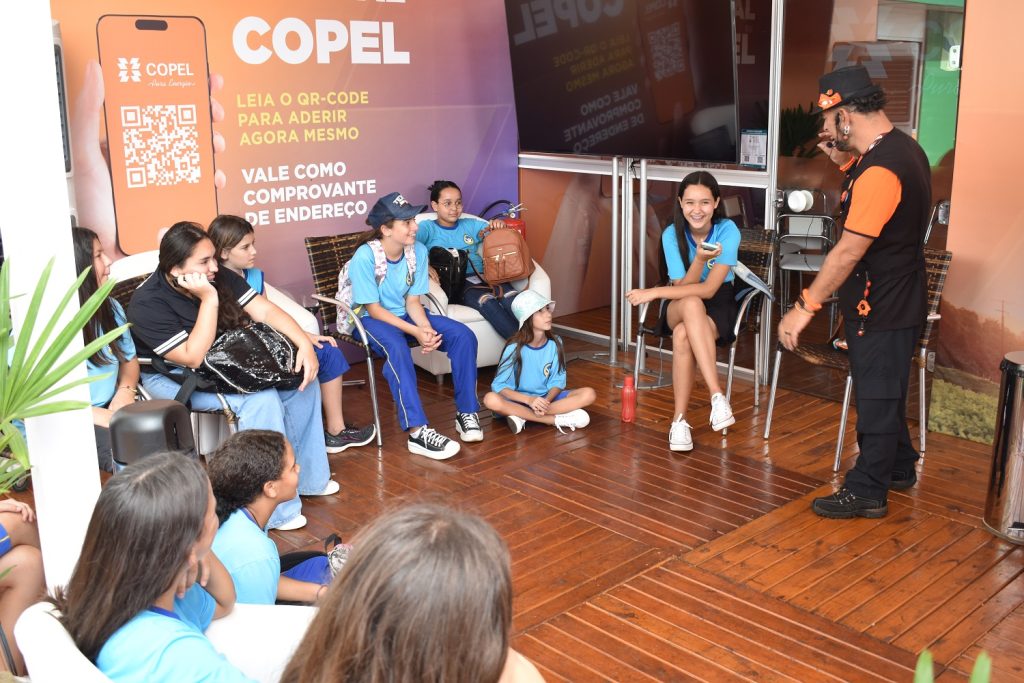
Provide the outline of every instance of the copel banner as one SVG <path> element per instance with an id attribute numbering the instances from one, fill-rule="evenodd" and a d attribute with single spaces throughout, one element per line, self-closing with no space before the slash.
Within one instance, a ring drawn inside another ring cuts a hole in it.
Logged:
<path id="1" fill-rule="evenodd" d="M 155 249 L 162 230 L 183 219 L 207 225 L 217 212 L 244 215 L 257 227 L 258 264 L 275 284 L 301 293 L 312 289 L 302 238 L 364 230 L 366 214 L 378 196 L 397 190 L 413 203 L 427 203 L 427 187 L 434 179 L 451 179 L 462 187 L 468 212 L 478 211 L 495 199 L 517 200 L 517 140 L 503 4 L 498 0 L 450 0 L 440 5 L 429 0 L 257 0 L 241 3 L 52 0 L 51 9 L 64 62 L 75 208 L 80 224 L 98 231 L 106 251 L 116 257 Z"/>

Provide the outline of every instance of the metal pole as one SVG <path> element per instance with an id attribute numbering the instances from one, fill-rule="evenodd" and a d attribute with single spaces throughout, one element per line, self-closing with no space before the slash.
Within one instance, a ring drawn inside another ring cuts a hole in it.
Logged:
<path id="1" fill-rule="evenodd" d="M 621 229 L 620 210 L 621 202 L 617 184 L 621 170 L 620 159 L 616 156 L 613 160 L 612 173 L 612 210 L 611 219 L 612 223 L 611 238 L 611 314 L 609 349 L 608 359 L 610 364 L 617 364 L 617 318 L 619 314 L 619 242 L 622 233 Z"/>
<path id="2" fill-rule="evenodd" d="M 779 132 L 781 108 L 781 91 L 782 55 L 784 39 L 785 19 L 784 12 L 785 0 L 772 0 L 772 34 L 770 50 L 770 74 L 768 141 L 766 162 L 768 174 L 768 183 L 765 192 L 765 227 L 774 230 L 776 212 L 775 199 L 778 183 L 779 143 Z M 762 305 L 761 348 L 762 358 L 760 363 L 762 384 L 767 384 L 770 354 L 773 347 L 771 343 L 772 325 L 771 314 L 772 306 L 767 297 L 763 297 Z M 776 270 L 773 266 L 769 273 L 769 286 L 773 288 Z"/>
<path id="3" fill-rule="evenodd" d="M 640 165 L 639 228 L 638 253 L 639 258 L 638 269 L 638 288 L 646 288 L 646 244 L 647 238 L 646 234 L 648 203 L 647 198 L 648 189 L 647 172 L 648 159 L 642 159 Z M 641 357 L 639 361 L 639 370 L 644 370 L 645 358 Z M 630 334 L 632 331 L 631 326 L 632 320 L 632 309 L 627 319 L 630 325 Z M 637 325 L 643 325 L 643 321 L 639 320 Z M 626 336 L 627 340 L 631 338 L 631 334 Z"/>
<path id="4" fill-rule="evenodd" d="M 627 158 L 626 166 L 623 170 L 623 185 L 622 218 L 624 222 L 624 227 L 622 239 L 622 278 L 618 298 L 623 301 L 627 290 L 632 289 L 634 224 L 633 177 L 633 167 L 637 160 L 632 158 Z M 628 349 L 631 324 L 631 310 L 624 306 L 620 316 L 621 342 L 624 350 Z"/>

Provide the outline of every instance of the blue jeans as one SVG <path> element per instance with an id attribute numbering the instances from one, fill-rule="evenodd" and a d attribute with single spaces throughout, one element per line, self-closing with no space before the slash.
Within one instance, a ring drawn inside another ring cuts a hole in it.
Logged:
<path id="1" fill-rule="evenodd" d="M 490 285 L 484 284 L 474 284 L 467 282 L 461 303 L 479 312 L 484 319 L 493 327 L 500 337 L 507 340 L 513 336 L 519 329 L 519 324 L 511 310 L 511 306 L 515 297 L 519 292 L 508 283 L 497 285 L 503 296 L 499 298 L 494 296 L 494 291 Z"/>
<path id="2" fill-rule="evenodd" d="M 300 470 L 298 489 L 299 494 L 314 494 L 324 490 L 330 477 L 321 413 L 319 384 L 312 382 L 303 391 L 270 389 L 250 394 L 224 394 L 225 399 L 239 419 L 239 429 L 264 429 L 283 433 L 292 445 Z M 143 373 L 141 379 L 143 386 L 155 398 L 173 399 L 180 387 L 172 379 L 156 373 Z M 301 500 L 297 497 L 278 505 L 268 523 L 268 528 L 275 528 L 298 516 L 301 511 Z M 221 405 L 215 394 L 196 391 L 191 396 L 190 403 L 196 410 L 219 410 Z"/>
<path id="3" fill-rule="evenodd" d="M 396 403 L 399 422 L 403 431 L 428 424 L 418 392 L 415 367 L 412 361 L 411 350 L 408 344 L 413 338 L 391 324 L 365 316 L 361 320 L 366 329 L 373 352 L 384 359 L 383 372 Z M 476 363 L 478 343 L 476 337 L 466 325 L 448 318 L 427 313 L 427 317 L 434 330 L 443 336 L 439 350 L 446 352 L 451 361 L 456 408 L 461 413 L 475 413 L 480 410 L 476 391 L 477 369 Z M 407 313 L 402 319 L 413 324 Z"/>

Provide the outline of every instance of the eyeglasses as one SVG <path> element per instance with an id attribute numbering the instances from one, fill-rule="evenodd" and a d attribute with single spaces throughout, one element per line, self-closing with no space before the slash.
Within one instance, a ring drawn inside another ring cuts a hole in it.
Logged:
<path id="1" fill-rule="evenodd" d="M 463 203 L 461 199 L 457 200 L 445 200 L 437 203 L 446 208 L 458 207 L 462 207 Z"/>

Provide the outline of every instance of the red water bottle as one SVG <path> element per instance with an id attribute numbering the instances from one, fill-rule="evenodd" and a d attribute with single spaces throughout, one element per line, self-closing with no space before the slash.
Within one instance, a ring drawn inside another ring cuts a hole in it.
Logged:
<path id="1" fill-rule="evenodd" d="M 636 389 L 634 383 L 633 375 L 626 375 L 621 394 L 622 411 L 621 416 L 622 421 L 632 423 L 635 417 L 636 399 Z"/>

